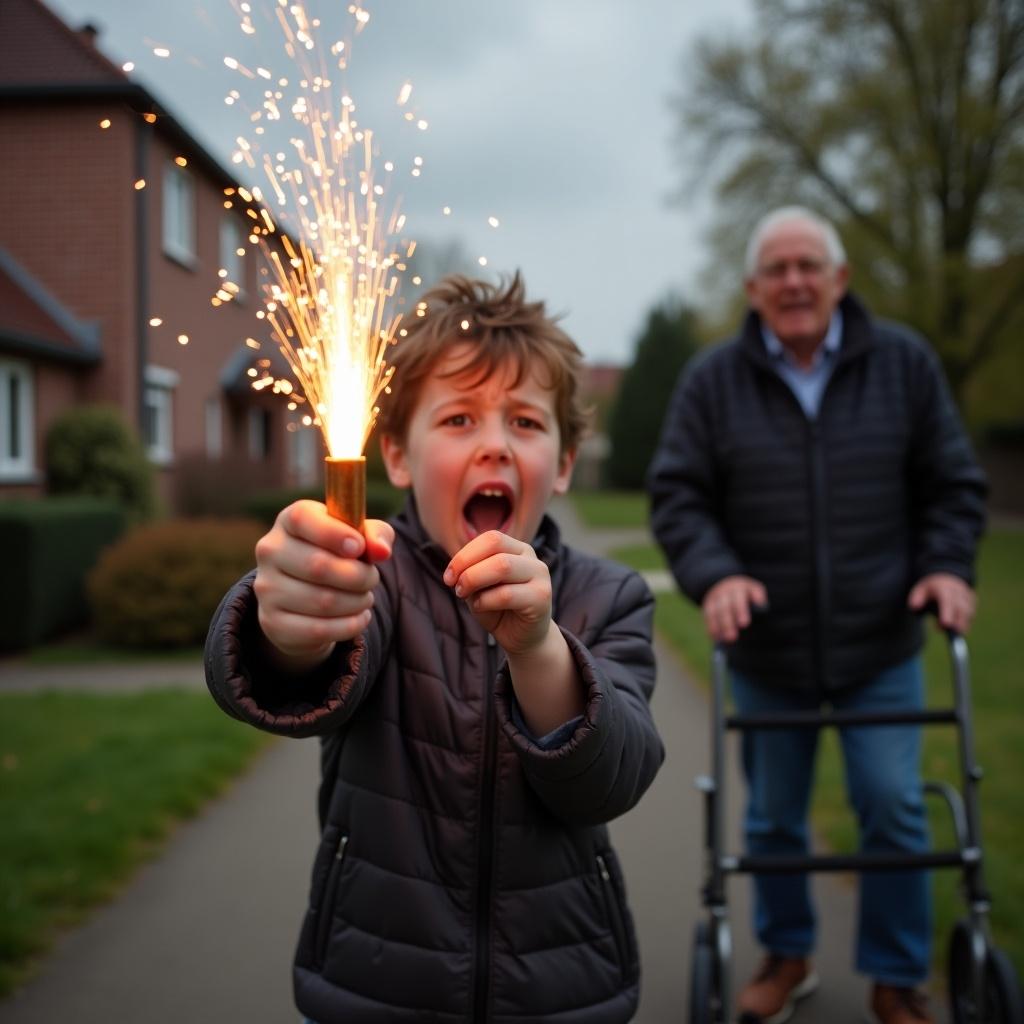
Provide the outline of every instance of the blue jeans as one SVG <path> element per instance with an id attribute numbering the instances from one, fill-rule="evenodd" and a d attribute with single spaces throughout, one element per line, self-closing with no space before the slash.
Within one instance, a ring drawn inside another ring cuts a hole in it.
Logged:
<path id="1" fill-rule="evenodd" d="M 860 850 L 922 852 L 930 848 L 920 775 L 920 726 L 894 725 L 840 729 L 848 795 L 860 824 Z M 807 819 L 818 733 L 812 730 L 761 730 L 742 734 L 742 759 L 748 786 L 748 803 L 744 826 L 749 853 L 803 855 L 809 850 Z M 927 872 L 864 872 L 861 881 L 855 969 L 886 985 L 913 986 L 928 976 L 931 938 L 930 896 Z M 816 922 L 806 875 L 755 875 L 754 929 L 763 948 L 790 958 L 807 956 L 814 946 Z M 831 704 L 836 710 L 899 709 L 918 708 L 924 705 L 924 681 L 920 658 L 913 658 L 885 670 L 868 684 L 836 695 Z M 733 695 L 739 713 L 817 709 L 813 696 L 763 687 L 747 676 L 732 672 Z"/>

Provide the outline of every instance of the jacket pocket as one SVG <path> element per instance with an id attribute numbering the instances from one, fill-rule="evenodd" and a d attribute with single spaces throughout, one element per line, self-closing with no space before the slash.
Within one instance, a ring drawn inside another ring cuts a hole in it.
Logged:
<path id="1" fill-rule="evenodd" d="M 614 940 L 618 960 L 623 978 L 628 978 L 631 973 L 630 966 L 631 962 L 628 937 L 624 911 L 619 899 L 615 879 L 612 873 L 613 864 L 610 851 L 595 855 L 606 918 Z"/>
<path id="2" fill-rule="evenodd" d="M 349 838 L 347 834 L 339 833 L 333 847 L 333 852 L 327 870 L 326 880 L 318 903 L 313 907 L 316 925 L 314 951 L 314 963 L 317 968 L 322 967 L 325 958 L 337 891 Z"/>

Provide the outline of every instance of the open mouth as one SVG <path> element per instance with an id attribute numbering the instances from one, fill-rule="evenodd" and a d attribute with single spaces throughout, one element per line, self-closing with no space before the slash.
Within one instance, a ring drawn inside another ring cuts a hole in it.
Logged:
<path id="1" fill-rule="evenodd" d="M 505 531 L 510 521 L 514 505 L 511 489 L 504 485 L 490 484 L 481 487 L 470 496 L 463 507 L 463 516 L 472 538 L 490 530 Z"/>

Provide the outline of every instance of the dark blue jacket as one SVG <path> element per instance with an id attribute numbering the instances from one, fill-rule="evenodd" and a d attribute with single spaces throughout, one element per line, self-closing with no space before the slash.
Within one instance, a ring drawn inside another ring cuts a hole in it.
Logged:
<path id="1" fill-rule="evenodd" d="M 983 529 L 986 487 L 931 347 L 903 326 L 873 320 L 850 294 L 840 304 L 843 321 L 842 345 L 815 420 L 810 420 L 766 353 L 758 316 L 750 312 L 739 336 L 693 359 L 680 377 L 649 472 L 653 528 L 682 590 L 698 605 L 712 585 L 730 574 L 748 574 L 766 585 L 770 605 L 729 650 L 730 662 L 739 670 L 774 686 L 825 692 L 866 682 L 883 668 L 909 657 L 922 646 L 922 627 L 905 606 L 910 587 L 925 574 L 948 571 L 972 583 L 976 543 Z"/>

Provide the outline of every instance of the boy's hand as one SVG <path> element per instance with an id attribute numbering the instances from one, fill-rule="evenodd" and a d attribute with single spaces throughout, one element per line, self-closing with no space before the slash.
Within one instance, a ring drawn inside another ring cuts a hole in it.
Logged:
<path id="1" fill-rule="evenodd" d="M 547 637 L 551 625 L 552 595 L 549 571 L 530 545 L 496 531 L 488 531 L 476 537 L 453 556 L 444 574 L 444 583 L 455 588 L 455 593 L 466 601 L 474 616 L 510 656 L 529 653 L 540 647 Z"/>
<path id="2" fill-rule="evenodd" d="M 367 519 L 364 534 L 330 516 L 322 503 L 305 499 L 288 506 L 279 514 L 272 529 L 256 544 L 257 571 L 254 588 L 258 601 L 258 616 L 261 629 L 278 653 L 282 668 L 295 672 L 309 670 L 322 662 L 331 652 L 336 642 L 353 639 L 370 623 L 373 592 L 381 577 L 373 564 L 390 557 L 395 532 L 388 523 Z"/>

